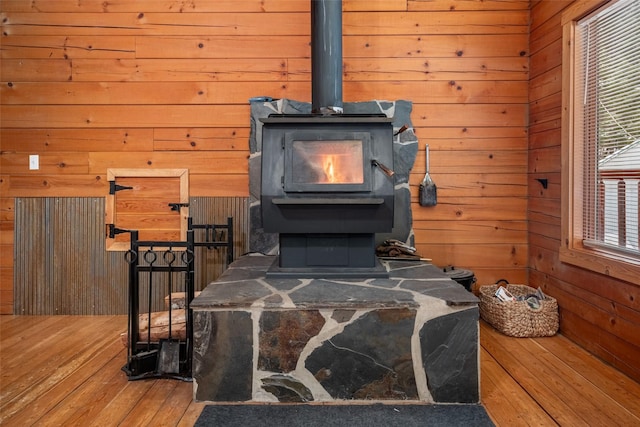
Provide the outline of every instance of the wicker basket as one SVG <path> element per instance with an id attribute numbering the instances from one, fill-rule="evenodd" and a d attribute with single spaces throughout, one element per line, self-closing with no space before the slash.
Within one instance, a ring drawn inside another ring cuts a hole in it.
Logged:
<path id="1" fill-rule="evenodd" d="M 494 285 L 482 286 L 479 290 L 479 306 L 480 314 L 483 319 L 505 335 L 516 337 L 537 337 L 552 336 L 557 333 L 559 326 L 558 303 L 554 298 L 547 296 L 544 300 L 540 300 L 540 309 L 533 309 L 524 301 L 503 302 L 494 296 L 500 285 Z M 533 294 L 537 291 L 530 286 L 507 284 L 503 286 L 515 297 Z"/>

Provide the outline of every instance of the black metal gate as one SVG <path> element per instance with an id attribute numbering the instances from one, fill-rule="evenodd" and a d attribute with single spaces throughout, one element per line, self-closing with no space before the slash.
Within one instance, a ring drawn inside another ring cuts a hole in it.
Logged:
<path id="1" fill-rule="evenodd" d="M 229 217 L 226 224 L 192 224 L 192 218 L 188 218 L 187 241 L 150 241 L 138 240 L 138 230 L 116 230 L 120 233 L 129 232 L 131 237 L 131 248 L 124 254 L 129 267 L 129 298 L 127 343 L 128 349 L 127 363 L 122 369 L 130 380 L 149 378 L 172 378 L 190 381 L 192 373 L 193 329 L 193 316 L 190 310 L 190 304 L 194 297 L 194 277 L 196 258 L 195 247 L 204 247 L 210 249 L 227 247 L 227 266 L 234 260 L 233 239 L 233 218 Z M 158 295 L 165 295 L 165 312 L 152 311 L 157 304 Z M 161 317 L 166 325 L 160 322 L 152 332 L 152 320 L 154 316 Z M 180 291 L 180 296 L 174 297 Z"/>

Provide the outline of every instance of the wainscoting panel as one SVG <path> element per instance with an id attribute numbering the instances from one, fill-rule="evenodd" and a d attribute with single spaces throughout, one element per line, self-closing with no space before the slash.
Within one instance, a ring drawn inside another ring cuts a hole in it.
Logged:
<path id="1" fill-rule="evenodd" d="M 51 315 L 55 314 L 74 315 L 127 314 L 128 265 L 124 258 L 125 252 L 107 252 L 105 245 L 105 198 L 16 198 L 15 224 L 14 313 L 26 315 Z M 244 198 L 191 198 L 190 211 L 195 223 L 225 223 L 228 216 L 234 217 L 235 249 L 237 256 L 247 251 L 248 243 L 248 200 Z M 196 290 L 202 289 L 225 269 L 226 254 L 223 249 L 211 249 L 198 248 L 196 270 Z M 154 285 L 158 290 L 152 303 L 153 309 L 162 309 L 166 285 L 160 277 Z M 141 289 L 149 285 L 142 277 Z"/>
<path id="2" fill-rule="evenodd" d="M 189 213 L 195 224 L 225 224 L 229 216 L 233 217 L 234 223 L 234 250 L 236 258 L 248 251 L 249 229 L 249 198 L 233 197 L 198 197 L 190 199 Z M 222 248 L 207 249 L 203 248 L 196 248 L 195 291 L 202 290 L 209 283 L 216 279 L 226 268 L 226 249 Z"/>
<path id="3" fill-rule="evenodd" d="M 126 314 L 127 278 L 126 263 L 121 253 L 107 254 L 105 249 L 104 198 L 17 198 L 16 202 L 15 231 L 15 313 L 40 315 L 63 314 L 85 315 L 102 314 Z"/>

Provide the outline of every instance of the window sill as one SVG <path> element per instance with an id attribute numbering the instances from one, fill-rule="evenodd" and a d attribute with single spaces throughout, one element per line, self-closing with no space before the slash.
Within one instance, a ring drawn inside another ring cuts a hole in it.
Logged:
<path id="1" fill-rule="evenodd" d="M 601 274 L 636 284 L 640 284 L 640 260 L 603 250 L 584 247 L 581 243 L 575 244 L 573 248 L 564 247 L 560 248 L 559 257 L 560 261 L 565 263 L 570 264 Z"/>

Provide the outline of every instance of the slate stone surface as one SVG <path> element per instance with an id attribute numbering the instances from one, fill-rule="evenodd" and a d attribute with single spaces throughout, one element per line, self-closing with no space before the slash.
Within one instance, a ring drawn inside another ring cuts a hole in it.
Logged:
<path id="1" fill-rule="evenodd" d="M 260 306 L 275 308 L 281 307 L 316 308 L 399 307 L 414 307 L 419 304 L 415 301 L 414 292 L 443 300 L 449 305 L 456 306 L 473 305 L 478 303 L 477 297 L 462 286 L 445 275 L 441 269 L 427 262 L 405 261 L 383 261 L 390 275 L 390 279 L 310 279 L 266 278 L 266 272 L 275 256 L 242 256 L 233 263 L 217 281 L 207 286 L 191 305 L 194 310 L 205 309 Z"/>
<path id="2" fill-rule="evenodd" d="M 427 376 L 427 384 L 435 402 L 468 403 L 479 403 L 478 360 L 478 319 L 479 313 L 477 307 L 436 318 L 425 323 L 420 333 L 420 340 L 422 349 L 423 363 Z"/>
<path id="3" fill-rule="evenodd" d="M 346 282 L 341 283 L 324 279 L 314 279 L 309 284 L 294 291 L 289 295 L 296 306 L 305 307 L 327 308 L 350 307 L 396 307 L 400 305 L 413 306 L 417 305 L 412 294 L 403 291 L 382 289 L 371 287 L 360 286 Z"/>
<path id="4" fill-rule="evenodd" d="M 253 331 L 250 312 L 194 312 L 193 376 L 194 381 L 197 385 L 195 399 L 202 401 L 247 401 L 252 399 L 253 357 Z"/>
<path id="5" fill-rule="evenodd" d="M 305 366 L 331 395 L 334 399 L 417 399 L 417 392 L 411 354 L 411 338 L 415 317 L 415 310 L 405 309 L 373 310 L 344 328 L 343 332 L 326 341 L 307 358 Z"/>
<path id="6" fill-rule="evenodd" d="M 443 300 L 449 305 L 463 305 L 474 304 L 478 302 L 478 298 L 471 292 L 460 292 L 464 287 L 453 280 L 447 279 L 432 279 L 425 283 L 425 280 L 415 280 L 409 279 L 402 282 L 400 288 L 411 290 L 426 295 Z"/>
<path id="7" fill-rule="evenodd" d="M 302 351 L 310 338 L 317 335 L 324 325 L 325 321 L 322 315 L 316 310 L 291 310 L 287 311 L 264 311 L 260 319 L 258 370 L 286 373 L 295 369 Z"/>
<path id="8" fill-rule="evenodd" d="M 191 304 L 194 312 L 194 373 L 196 401 L 268 401 L 291 402 L 392 399 L 450 403 L 479 403 L 478 361 L 479 336 L 477 298 L 435 266 L 425 262 L 383 261 L 390 274 L 389 279 L 266 279 L 266 271 L 275 257 L 254 255 L 239 257 L 219 279 L 208 286 Z M 413 367 L 423 365 L 424 373 L 415 373 Z"/>
<path id="9" fill-rule="evenodd" d="M 270 393 L 276 397 L 279 402 L 288 403 L 296 402 L 297 403 L 310 402 L 314 400 L 313 394 L 311 392 L 304 384 L 295 378 L 287 375 L 274 375 L 261 380 L 263 390 Z"/>

